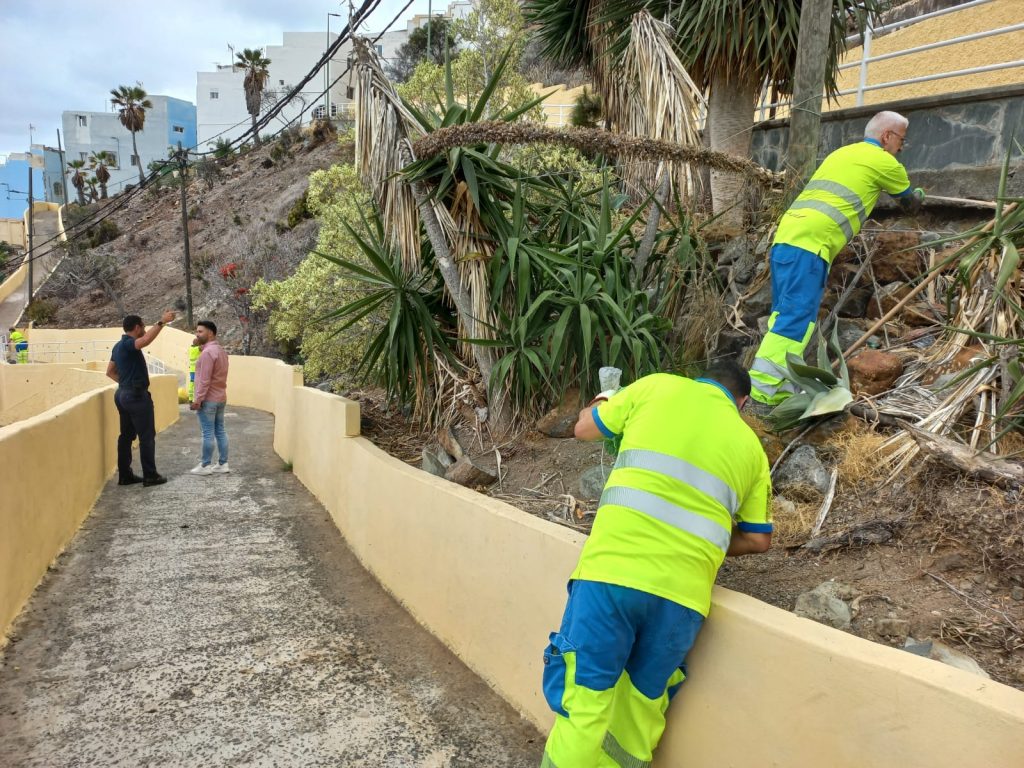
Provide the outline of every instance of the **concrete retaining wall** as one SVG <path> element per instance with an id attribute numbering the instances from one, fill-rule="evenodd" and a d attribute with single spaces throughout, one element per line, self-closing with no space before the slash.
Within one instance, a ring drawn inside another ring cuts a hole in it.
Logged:
<path id="1" fill-rule="evenodd" d="M 0 429 L 0 465 L 4 472 L 0 510 L 0 642 L 55 557 L 61 553 L 89 513 L 116 465 L 116 444 L 120 421 L 113 401 L 114 385 L 72 397 L 65 402 L 42 413 Z M 157 429 L 161 431 L 178 419 L 175 376 L 155 376 L 151 382 Z"/>
<path id="2" fill-rule="evenodd" d="M 959 768 L 968 765 L 1012 768 L 1024 753 L 1024 693 L 941 664 L 825 627 L 738 593 L 716 587 L 711 618 L 691 657 L 691 676 L 671 710 L 669 728 L 655 764 L 693 768 L 765 766 L 852 768 L 895 765 Z M 358 434 L 358 405 L 310 388 L 296 387 L 288 413 L 277 413 L 275 447 L 326 508 L 358 558 L 405 607 L 524 715 L 545 730 L 553 720 L 540 691 L 541 655 L 548 633 L 557 626 L 565 598 L 564 586 L 584 542 L 581 535 L 413 468 L 389 456 Z M 247 357 L 247 380 L 266 382 L 279 406 L 285 403 L 280 388 L 294 373 L 280 362 Z M 267 403 L 267 392 L 229 382 L 229 399 L 236 405 Z"/>
<path id="3" fill-rule="evenodd" d="M 301 385 L 301 374 L 278 360 L 232 357 L 228 402 L 275 412 L 275 449 L 327 510 L 359 559 L 402 604 L 508 701 L 543 730 L 553 721 L 540 691 L 541 659 L 548 632 L 557 627 L 565 597 L 564 586 L 584 542 L 581 535 L 437 478 L 392 458 L 359 435 L 359 405 Z M 655 764 L 693 768 L 765 766 L 853 768 L 896 765 L 935 768 L 1016 768 L 1024 751 L 1024 693 L 941 664 L 822 626 L 738 593 L 716 587 L 711 616 L 690 659 L 690 678 L 671 709 L 669 727 Z M 169 359 L 187 334 L 164 333 L 160 337 Z"/>
<path id="4" fill-rule="evenodd" d="M 34 416 L 52 408 L 80 394 L 111 385 L 111 380 L 100 370 L 88 370 L 86 366 L 98 366 L 94 363 L 55 365 L 0 365 L 0 427 Z"/>
<path id="5" fill-rule="evenodd" d="M 884 109 L 898 111 L 910 120 L 906 146 L 898 158 L 907 168 L 913 184 L 935 195 L 995 199 L 1000 172 L 1006 153 L 1011 152 L 1013 165 L 1020 166 L 1022 155 L 1014 140 L 1024 143 L 1024 87 L 1016 85 L 936 97 L 921 98 L 828 112 L 823 115 L 819 159 L 843 144 L 863 139 L 863 129 L 872 115 Z M 755 125 L 752 141 L 752 157 L 755 162 L 774 170 L 782 169 L 788 144 L 788 120 L 773 120 Z M 1008 183 L 1009 195 L 1024 195 L 1024 174 L 1018 173 Z"/>

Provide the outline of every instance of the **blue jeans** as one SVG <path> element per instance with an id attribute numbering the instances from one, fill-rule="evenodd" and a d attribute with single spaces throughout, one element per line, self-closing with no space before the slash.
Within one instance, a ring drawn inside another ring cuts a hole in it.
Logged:
<path id="1" fill-rule="evenodd" d="M 214 438 L 216 441 L 220 464 L 228 463 L 228 441 L 224 425 L 225 402 L 216 403 L 208 401 L 204 401 L 198 410 L 197 414 L 202 434 L 202 466 L 211 464 L 213 454 Z"/>

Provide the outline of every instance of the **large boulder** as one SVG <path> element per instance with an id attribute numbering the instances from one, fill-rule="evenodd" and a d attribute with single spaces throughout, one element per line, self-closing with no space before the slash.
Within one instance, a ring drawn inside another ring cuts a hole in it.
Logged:
<path id="1" fill-rule="evenodd" d="M 841 585 L 831 582 L 825 582 L 814 589 L 799 595 L 793 612 L 797 615 L 806 618 L 843 630 L 849 629 L 851 625 L 852 615 L 850 607 L 841 596 L 845 593 Z"/>
<path id="2" fill-rule="evenodd" d="M 921 240 L 918 232 L 882 232 L 877 235 L 874 242 L 875 248 L 872 264 L 872 268 L 879 283 L 913 280 L 924 272 L 924 265 L 918 250 Z"/>
<path id="3" fill-rule="evenodd" d="M 852 388 L 855 393 L 870 395 L 877 395 L 889 390 L 903 372 L 905 362 L 898 356 L 891 353 L 870 349 L 865 349 L 847 362 Z"/>
<path id="4" fill-rule="evenodd" d="M 823 495 L 827 492 L 830 482 L 830 474 L 818 458 L 815 449 L 809 445 L 803 445 L 796 449 L 781 465 L 775 474 L 773 485 L 776 490 L 795 498 L 807 497 L 807 490 Z"/>
<path id="5" fill-rule="evenodd" d="M 489 469 L 478 464 L 467 456 L 463 456 L 447 469 L 444 476 L 448 480 L 470 488 L 493 484 L 497 479 L 497 475 Z"/>

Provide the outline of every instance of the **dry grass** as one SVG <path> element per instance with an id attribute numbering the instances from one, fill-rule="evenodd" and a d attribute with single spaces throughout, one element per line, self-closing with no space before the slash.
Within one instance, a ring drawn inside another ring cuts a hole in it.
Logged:
<path id="1" fill-rule="evenodd" d="M 857 423 L 853 427 L 839 434 L 830 442 L 829 447 L 836 454 L 840 488 L 858 488 L 868 485 L 873 485 L 880 479 L 878 456 L 886 441 L 886 437 L 873 431 L 865 425 Z"/>
<path id="2" fill-rule="evenodd" d="M 794 502 L 790 499 L 788 504 L 779 502 L 777 496 L 773 503 L 773 542 L 783 547 L 800 546 L 810 538 L 810 532 L 816 519 L 820 504 L 820 493 L 817 502 Z M 787 489 L 787 499 L 790 494 Z"/>

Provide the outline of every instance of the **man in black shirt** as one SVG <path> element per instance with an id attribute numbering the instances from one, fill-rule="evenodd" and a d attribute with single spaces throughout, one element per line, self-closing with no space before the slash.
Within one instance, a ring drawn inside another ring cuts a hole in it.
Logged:
<path id="1" fill-rule="evenodd" d="M 119 485 L 128 485 L 142 482 L 145 487 L 166 483 L 166 477 L 157 474 L 155 462 L 155 425 L 153 401 L 149 391 L 149 377 L 147 364 L 142 349 L 152 343 L 165 324 L 174 321 L 176 313 L 167 309 L 159 322 L 147 329 L 138 315 L 129 315 L 124 318 L 122 339 L 113 348 L 106 375 L 119 384 L 114 400 L 120 416 L 120 431 L 117 448 Z M 139 477 L 132 472 L 132 443 L 137 436 L 140 443 L 140 454 L 143 476 Z"/>

